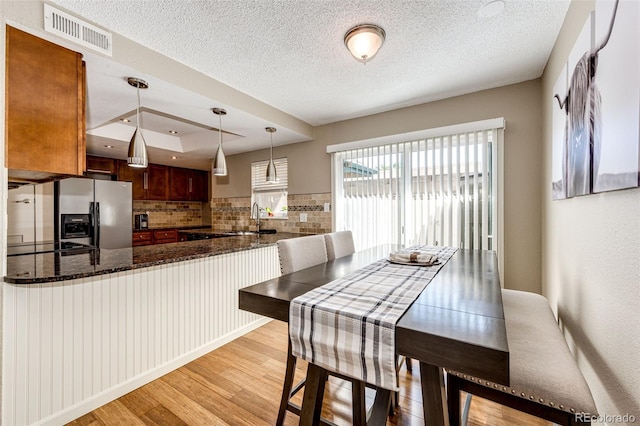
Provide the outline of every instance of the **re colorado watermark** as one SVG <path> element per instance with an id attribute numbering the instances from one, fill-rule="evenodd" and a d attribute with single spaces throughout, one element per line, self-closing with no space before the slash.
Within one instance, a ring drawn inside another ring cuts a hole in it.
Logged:
<path id="1" fill-rule="evenodd" d="M 625 423 L 635 423 L 636 419 L 635 415 L 627 413 L 623 414 L 604 414 L 596 415 L 589 413 L 577 413 L 573 416 L 577 422 L 590 420 L 592 424 L 593 423 L 604 423 L 608 424 Z"/>

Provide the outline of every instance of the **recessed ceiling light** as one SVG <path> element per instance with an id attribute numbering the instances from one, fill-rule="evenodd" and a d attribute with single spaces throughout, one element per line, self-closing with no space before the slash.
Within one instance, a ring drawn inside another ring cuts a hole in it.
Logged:
<path id="1" fill-rule="evenodd" d="M 104 145 L 105 149 L 106 148 L 112 149 L 114 147 L 111 145 Z"/>
<path id="2" fill-rule="evenodd" d="M 169 133 L 173 134 L 177 134 L 178 132 L 174 130 L 169 130 Z"/>
<path id="3" fill-rule="evenodd" d="M 171 158 L 172 160 L 176 160 L 178 158 L 176 156 L 172 156 Z"/>
<path id="4" fill-rule="evenodd" d="M 486 3 L 479 9 L 477 13 L 480 18 L 489 18 L 500 14 L 503 12 L 505 4 L 503 0 L 494 0 Z"/>
<path id="5" fill-rule="evenodd" d="M 121 119 L 120 121 L 127 123 L 131 122 L 130 121 L 129 119 L 125 118 Z"/>

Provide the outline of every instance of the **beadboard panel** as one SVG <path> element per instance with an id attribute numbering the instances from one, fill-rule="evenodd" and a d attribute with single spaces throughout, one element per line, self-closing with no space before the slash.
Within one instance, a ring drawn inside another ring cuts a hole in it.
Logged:
<path id="1" fill-rule="evenodd" d="M 2 425 L 60 424 L 69 421 L 182 365 L 266 322 L 265 318 L 238 309 L 238 289 L 278 276 L 280 272 L 276 246 L 269 246 L 235 253 L 65 282 L 27 285 L 4 284 L 4 360 L 3 364 Z"/>

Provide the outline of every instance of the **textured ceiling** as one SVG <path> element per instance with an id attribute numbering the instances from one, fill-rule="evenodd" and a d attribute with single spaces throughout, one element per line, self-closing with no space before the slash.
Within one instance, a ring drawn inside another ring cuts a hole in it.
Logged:
<path id="1" fill-rule="evenodd" d="M 101 26 L 182 63 L 312 125 L 320 125 L 536 78 L 541 75 L 569 5 L 569 0 L 506 0 L 503 14 L 489 18 L 480 18 L 477 12 L 486 1 L 464 0 L 403 1 L 305 0 L 255 1 L 239 0 L 193 1 L 177 0 L 157 1 L 53 0 L 59 6 Z M 366 65 L 356 61 L 344 47 L 343 36 L 348 29 L 360 23 L 373 23 L 385 28 L 387 39 L 378 55 Z"/>

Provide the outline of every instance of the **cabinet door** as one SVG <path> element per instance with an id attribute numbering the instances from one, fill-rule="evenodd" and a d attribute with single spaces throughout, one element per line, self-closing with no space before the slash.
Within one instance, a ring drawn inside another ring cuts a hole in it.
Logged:
<path id="1" fill-rule="evenodd" d="M 118 161 L 118 180 L 123 181 L 128 181 L 132 182 L 132 200 L 144 200 L 146 196 L 145 182 L 146 178 L 145 171 L 147 169 L 133 168 L 128 166 L 126 161 Z"/>
<path id="2" fill-rule="evenodd" d="M 209 173 L 205 171 L 194 170 L 192 177 L 192 185 L 191 200 L 196 201 L 207 201 L 209 197 L 208 191 L 209 189 Z"/>
<path id="3" fill-rule="evenodd" d="M 117 168 L 117 162 L 115 159 L 100 157 L 86 155 L 87 172 L 99 173 L 110 174 L 114 175 L 118 173 Z"/>
<path id="4" fill-rule="evenodd" d="M 57 174 L 81 175 L 85 170 L 85 159 L 86 151 L 84 127 L 85 116 L 84 95 L 84 68 L 81 54 L 62 47 L 6 25 L 6 166 L 10 169 L 24 170 Z"/>
<path id="5" fill-rule="evenodd" d="M 178 240 L 178 233 L 176 229 L 170 229 L 166 230 L 159 230 L 153 231 L 153 238 L 154 244 L 159 244 L 177 242 Z"/>
<path id="6" fill-rule="evenodd" d="M 146 170 L 147 176 L 146 199 L 151 200 L 167 200 L 169 195 L 169 176 L 168 167 L 166 166 L 154 164 L 149 164 Z"/>
<path id="7" fill-rule="evenodd" d="M 153 243 L 152 239 L 152 235 L 151 231 L 135 231 L 134 233 L 133 231 L 132 242 L 133 246 L 135 247 L 137 246 L 150 245 Z"/>
<path id="8" fill-rule="evenodd" d="M 192 186 L 192 171 L 188 169 L 170 167 L 170 200 L 175 201 L 185 201 L 190 200 L 190 196 L 191 194 L 190 189 Z"/>

